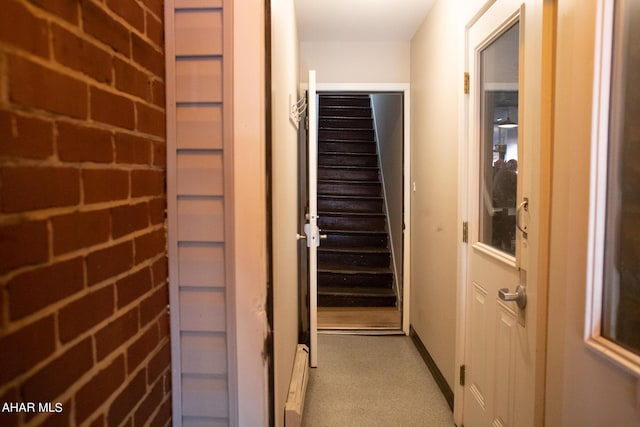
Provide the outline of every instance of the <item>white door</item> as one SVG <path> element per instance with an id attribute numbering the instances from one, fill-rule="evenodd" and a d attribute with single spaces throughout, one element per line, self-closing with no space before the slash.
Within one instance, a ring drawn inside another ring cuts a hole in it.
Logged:
<path id="1" fill-rule="evenodd" d="M 317 198 L 317 152 L 318 148 L 317 139 L 318 132 L 317 127 L 317 103 L 315 70 L 310 70 L 309 75 L 308 98 L 308 109 L 307 113 L 308 121 L 308 174 L 307 178 L 308 184 L 309 211 L 307 217 L 308 222 L 305 226 L 306 239 L 308 248 L 309 271 L 309 305 L 310 317 L 309 321 L 310 339 L 310 367 L 317 367 L 317 250 L 320 240 L 318 225 Z"/>
<path id="2" fill-rule="evenodd" d="M 536 106 L 540 101 L 541 60 L 532 61 L 541 51 L 540 34 L 542 14 L 532 12 L 537 6 L 514 0 L 496 0 L 467 30 L 467 58 L 470 76 L 468 127 L 468 229 L 465 321 L 463 414 L 462 422 L 466 427 L 481 426 L 525 426 L 534 424 L 536 405 L 536 347 L 537 285 L 531 282 L 530 266 L 537 266 L 534 257 L 540 230 L 535 228 L 539 198 L 536 181 L 539 175 L 535 149 L 539 145 L 540 113 Z"/>

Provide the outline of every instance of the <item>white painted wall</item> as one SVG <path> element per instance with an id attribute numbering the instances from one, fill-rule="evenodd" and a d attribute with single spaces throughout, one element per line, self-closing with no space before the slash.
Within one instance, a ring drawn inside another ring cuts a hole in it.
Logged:
<path id="1" fill-rule="evenodd" d="M 406 83 L 410 76 L 410 47 L 408 42 L 396 42 L 392 43 L 376 42 L 300 42 L 300 75 L 303 82 L 307 81 L 306 75 L 311 68 L 316 70 L 318 83 Z"/>
<path id="2" fill-rule="evenodd" d="M 295 102 L 298 98 L 298 51 L 297 30 L 293 0 L 271 0 L 272 80 L 271 84 L 272 94 L 271 104 L 272 112 L 272 214 L 273 239 L 272 245 L 273 269 L 273 312 L 275 398 L 275 426 L 284 425 L 284 409 L 292 370 L 295 351 L 298 340 L 298 244 L 296 237 L 298 222 L 298 146 L 297 130 L 289 120 L 289 100 L 292 95 Z"/>
<path id="3" fill-rule="evenodd" d="M 402 296 L 402 289 L 403 233 L 402 229 L 403 223 L 403 177 L 404 173 L 403 166 L 403 136 L 404 130 L 403 111 L 403 93 L 379 93 L 370 95 L 374 113 L 377 139 L 381 165 L 381 173 L 385 189 L 385 200 L 388 216 L 390 246 L 392 250 L 395 276 L 395 280 L 399 287 L 399 295 Z"/>
<path id="4" fill-rule="evenodd" d="M 594 52 L 594 34 L 596 26 L 596 2 L 585 2 L 577 0 L 559 0 L 558 5 L 558 17 L 556 69 L 555 121 L 552 212 L 551 225 L 548 346 L 546 396 L 546 425 L 613 426 L 640 426 L 640 390 L 637 379 L 587 349 L 583 341 L 585 314 L 589 194 L 588 194 L 593 78 Z"/>
<path id="5" fill-rule="evenodd" d="M 412 180 L 415 184 L 415 191 L 412 196 L 411 219 L 412 262 L 411 275 L 412 290 L 411 299 L 411 323 L 451 387 L 453 388 L 455 375 L 457 259 L 459 223 L 457 206 L 458 198 L 458 119 L 459 107 L 457 94 L 462 90 L 462 69 L 459 63 L 459 39 L 462 29 L 458 20 L 456 2 L 449 0 L 438 0 L 411 42 L 411 154 Z"/>
<path id="6" fill-rule="evenodd" d="M 268 359 L 264 357 L 265 345 L 268 329 L 266 306 L 267 286 L 266 200 L 265 105 L 265 79 L 264 0 L 234 0 L 233 113 L 234 213 L 234 247 L 230 248 L 235 261 L 236 324 L 238 388 L 238 426 L 268 426 Z"/>

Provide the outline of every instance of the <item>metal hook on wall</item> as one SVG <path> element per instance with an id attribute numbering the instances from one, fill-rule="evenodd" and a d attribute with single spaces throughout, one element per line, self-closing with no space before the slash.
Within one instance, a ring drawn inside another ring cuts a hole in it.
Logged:
<path id="1" fill-rule="evenodd" d="M 290 110 L 290 120 L 296 129 L 300 128 L 299 127 L 299 123 L 301 119 L 302 115 L 306 110 L 307 106 L 306 97 L 304 96 L 296 100 L 295 99 L 294 95 L 290 94 L 289 98 Z"/>

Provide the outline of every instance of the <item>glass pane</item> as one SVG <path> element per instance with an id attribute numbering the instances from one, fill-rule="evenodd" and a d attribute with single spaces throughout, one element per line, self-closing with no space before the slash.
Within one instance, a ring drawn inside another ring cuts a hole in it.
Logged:
<path id="1" fill-rule="evenodd" d="M 612 73 L 611 108 L 609 139 L 606 234 L 605 241 L 603 327 L 602 335 L 640 355 L 640 120 L 640 75 L 637 71 L 640 67 L 640 3 L 633 1 L 619 1 L 614 30 L 614 56 Z"/>
<path id="2" fill-rule="evenodd" d="M 480 52 L 481 93 L 480 139 L 480 242 L 515 256 L 516 202 L 518 171 L 518 95 L 519 59 L 519 24 L 516 23 Z"/>

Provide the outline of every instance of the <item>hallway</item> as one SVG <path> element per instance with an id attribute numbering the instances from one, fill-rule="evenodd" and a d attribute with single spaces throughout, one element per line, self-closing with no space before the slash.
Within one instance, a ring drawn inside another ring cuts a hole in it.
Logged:
<path id="1" fill-rule="evenodd" d="M 430 373 L 410 338 L 406 336 L 367 336 L 319 334 L 319 345 L 318 368 L 311 370 L 303 417 L 303 427 L 339 426 L 423 426 L 436 427 L 453 426 L 453 415 Z"/>

